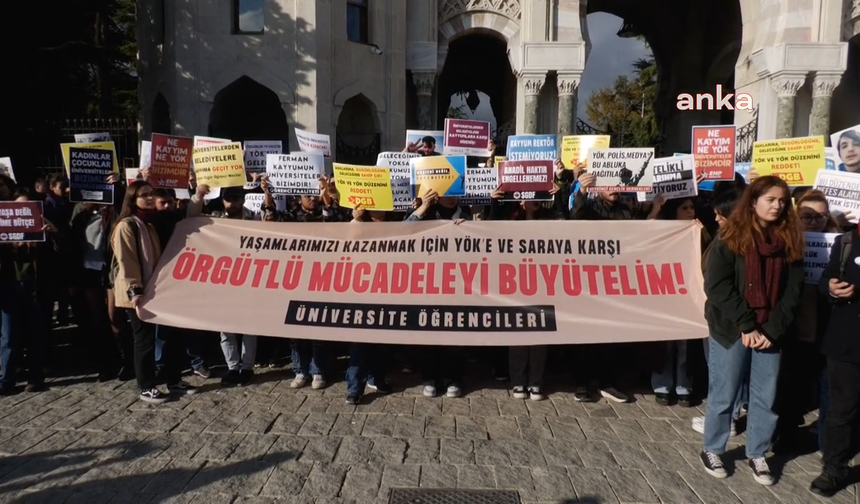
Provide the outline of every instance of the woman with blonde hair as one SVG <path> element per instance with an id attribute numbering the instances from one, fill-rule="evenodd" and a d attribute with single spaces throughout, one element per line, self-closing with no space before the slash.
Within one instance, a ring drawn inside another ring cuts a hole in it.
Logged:
<path id="1" fill-rule="evenodd" d="M 700 459 L 707 473 L 719 479 L 728 475 L 720 457 L 725 451 L 730 434 L 735 398 L 745 376 L 749 372 L 749 398 L 746 452 L 755 481 L 763 485 L 774 483 L 765 455 L 769 448 L 777 424 L 777 414 L 773 411 L 780 365 L 780 343 L 786 336 L 799 303 L 804 282 L 804 235 L 798 216 L 792 209 L 790 191 L 785 182 L 775 176 L 758 177 L 745 191 L 728 221 L 712 244 L 705 263 L 706 318 L 709 326 L 709 391 L 706 412 L 704 444 Z"/>

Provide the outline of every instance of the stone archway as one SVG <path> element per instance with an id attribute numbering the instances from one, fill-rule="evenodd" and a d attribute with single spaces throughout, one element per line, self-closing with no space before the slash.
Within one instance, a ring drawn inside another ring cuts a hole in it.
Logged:
<path id="1" fill-rule="evenodd" d="M 721 85 L 723 94 L 734 92 L 734 72 L 743 41 L 743 12 L 750 12 L 749 0 L 705 0 L 687 3 L 682 6 L 654 0 L 646 0 L 634 3 L 621 0 L 589 0 L 586 13 L 605 12 L 620 17 L 633 26 L 635 31 L 647 40 L 657 65 L 657 91 L 653 106 L 661 138 L 658 148 L 660 155 L 670 155 L 674 152 L 690 152 L 691 126 L 711 124 L 730 124 L 734 121 L 732 111 L 707 110 L 701 111 L 678 111 L 676 98 L 682 93 L 698 94 L 703 93 L 716 94 L 716 86 Z M 582 34 L 587 37 L 587 29 Z"/>
<path id="2" fill-rule="evenodd" d="M 364 93 L 359 93 L 345 100 L 337 120 L 336 133 L 336 158 L 338 162 L 365 165 L 374 165 L 381 148 L 381 128 L 376 105 Z"/>
<path id="3" fill-rule="evenodd" d="M 151 132 L 154 133 L 171 134 L 172 124 L 169 105 L 163 94 L 159 92 L 154 99 L 152 107 L 151 126 Z"/>
<path id="4" fill-rule="evenodd" d="M 278 95 L 270 89 L 247 76 L 243 75 L 216 93 L 209 116 L 208 136 L 227 138 L 235 141 L 256 140 L 282 140 L 284 152 L 289 152 L 289 129 L 285 112 L 282 108 Z"/>
<path id="5" fill-rule="evenodd" d="M 438 58 L 438 68 L 443 68 L 446 61 L 450 43 L 459 37 L 475 31 L 492 31 L 500 35 L 507 43 L 509 54 L 512 58 L 517 53 L 516 43 L 519 37 L 520 25 L 519 21 L 521 13 L 519 0 L 448 0 L 439 7 L 439 23 L 437 44 Z M 515 66 L 515 60 L 511 58 L 511 65 Z"/>

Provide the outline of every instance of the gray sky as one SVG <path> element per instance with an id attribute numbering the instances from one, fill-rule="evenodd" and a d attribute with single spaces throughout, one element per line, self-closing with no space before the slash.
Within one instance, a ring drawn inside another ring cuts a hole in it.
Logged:
<path id="1" fill-rule="evenodd" d="M 589 34 L 592 45 L 578 93 L 578 117 L 587 122 L 586 105 L 588 98 L 592 92 L 612 85 L 615 79 L 621 75 L 633 75 L 633 62 L 648 55 L 649 51 L 643 43 L 636 39 L 617 38 L 616 34 L 622 23 L 621 18 L 601 12 L 588 15 L 587 20 Z"/>

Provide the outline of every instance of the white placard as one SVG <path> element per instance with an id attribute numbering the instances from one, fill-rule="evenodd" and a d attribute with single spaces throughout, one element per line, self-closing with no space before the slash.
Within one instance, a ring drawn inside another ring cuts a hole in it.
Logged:
<path id="1" fill-rule="evenodd" d="M 806 245 L 806 249 L 804 258 L 805 280 L 807 284 L 817 284 L 822 274 L 828 263 L 830 256 L 831 248 L 836 238 L 842 235 L 839 233 L 825 233 L 805 232 Z"/>
<path id="2" fill-rule="evenodd" d="M 638 192 L 637 197 L 640 202 L 652 201 L 657 194 L 662 194 L 666 200 L 694 197 L 699 193 L 695 178 L 695 163 L 692 155 L 682 155 L 653 159 L 651 165 L 653 176 L 653 191 L 646 193 Z"/>
<path id="3" fill-rule="evenodd" d="M 400 152 L 383 152 L 378 155 L 376 166 L 381 167 L 389 168 L 390 172 L 392 193 L 395 211 L 412 210 L 412 202 L 411 171 L 409 159 L 422 156 L 418 153 Z"/>
<path id="4" fill-rule="evenodd" d="M 651 192 L 653 181 L 653 173 L 651 169 L 651 161 L 654 156 L 654 148 L 611 148 L 609 149 L 589 149 L 588 154 L 588 172 L 597 176 L 594 186 L 588 188 L 588 192 L 602 192 L 606 191 L 629 192 Z"/>
<path id="5" fill-rule="evenodd" d="M 331 157 L 331 141 L 329 135 L 309 132 L 295 128 L 295 132 L 300 150 L 306 153 L 321 154 L 326 157 Z"/>
<path id="6" fill-rule="evenodd" d="M 272 193 L 296 196 L 309 195 L 319 195 L 319 180 L 325 172 L 325 165 L 323 156 L 318 154 L 303 153 L 298 155 L 268 154 L 266 160 L 266 173 L 269 180 L 270 189 Z"/>
<path id="7" fill-rule="evenodd" d="M 251 180 L 251 173 L 266 173 L 266 156 L 269 154 L 282 154 L 282 141 L 249 141 L 243 142 L 244 156 L 244 162 L 247 181 L 244 189 L 253 189 L 260 186 L 259 182 Z"/>
<path id="8" fill-rule="evenodd" d="M 17 182 L 12 164 L 10 157 L 0 157 L 0 174 L 5 175 Z"/>
<path id="9" fill-rule="evenodd" d="M 151 141 L 147 141 L 143 140 L 145 141 L 141 141 L 140 154 L 140 159 L 139 168 L 143 169 L 147 168 L 151 168 L 151 162 L 152 146 Z"/>
<path id="10" fill-rule="evenodd" d="M 860 173 L 843 172 L 830 170 L 819 170 L 816 177 L 814 188 L 822 192 L 827 199 L 831 212 L 842 213 L 851 213 L 850 222 L 857 223 L 860 216 Z"/>
<path id="11" fill-rule="evenodd" d="M 247 209 L 256 214 L 261 213 L 261 207 L 264 201 L 265 194 L 260 193 L 250 193 L 245 195 L 245 201 L 243 206 Z M 276 208 L 279 212 L 287 212 L 288 196 L 281 194 L 273 194 L 272 196 L 274 200 Z"/>
<path id="12" fill-rule="evenodd" d="M 492 203 L 491 195 L 499 185 L 498 178 L 498 169 L 494 167 L 483 167 L 479 168 L 467 167 L 465 177 L 465 188 L 466 196 L 459 199 L 461 205 L 488 205 Z"/>

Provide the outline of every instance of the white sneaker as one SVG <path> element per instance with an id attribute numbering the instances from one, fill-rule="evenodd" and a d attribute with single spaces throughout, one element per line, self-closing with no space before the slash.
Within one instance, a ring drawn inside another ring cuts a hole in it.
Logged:
<path id="1" fill-rule="evenodd" d="M 758 458 L 750 459 L 748 463 L 753 472 L 754 480 L 760 484 L 766 486 L 772 486 L 774 483 L 774 479 L 770 471 L 768 463 L 764 457 L 760 457 Z"/>
<path id="2" fill-rule="evenodd" d="M 534 386 L 528 388 L 530 399 L 534 401 L 540 401 L 545 399 L 544 395 L 539 387 Z"/>
<path id="3" fill-rule="evenodd" d="M 693 430 L 701 434 L 704 434 L 704 429 L 705 417 L 703 416 L 693 417 L 691 426 Z M 738 435 L 737 428 L 737 422 L 733 419 L 731 423 L 730 434 L 731 437 L 734 437 Z"/>
<path id="4" fill-rule="evenodd" d="M 513 387 L 512 391 L 512 395 L 514 399 L 525 399 L 529 397 L 529 394 L 524 387 L 520 386 L 516 386 L 518 387 Z"/>
<path id="5" fill-rule="evenodd" d="M 290 384 L 290 388 L 297 389 L 304 387 L 307 383 L 307 379 L 305 375 L 301 374 L 297 374 Z"/>
<path id="6" fill-rule="evenodd" d="M 601 388 L 600 391 L 601 396 L 611 401 L 618 403 L 625 403 L 629 401 L 629 397 L 625 394 L 611 387 L 606 388 Z"/>
<path id="7" fill-rule="evenodd" d="M 326 386 L 326 382 L 323 376 L 318 374 L 314 374 L 316 375 L 313 375 L 312 385 L 312 389 L 317 390 L 324 388 Z"/>
<path id="8" fill-rule="evenodd" d="M 426 397 L 435 397 L 437 392 L 436 389 L 435 385 L 431 383 L 425 383 L 423 389 L 423 395 Z"/>
<path id="9" fill-rule="evenodd" d="M 456 385 L 451 385 L 447 387 L 446 396 L 446 397 L 451 398 L 456 398 L 461 396 L 461 389 Z"/>

